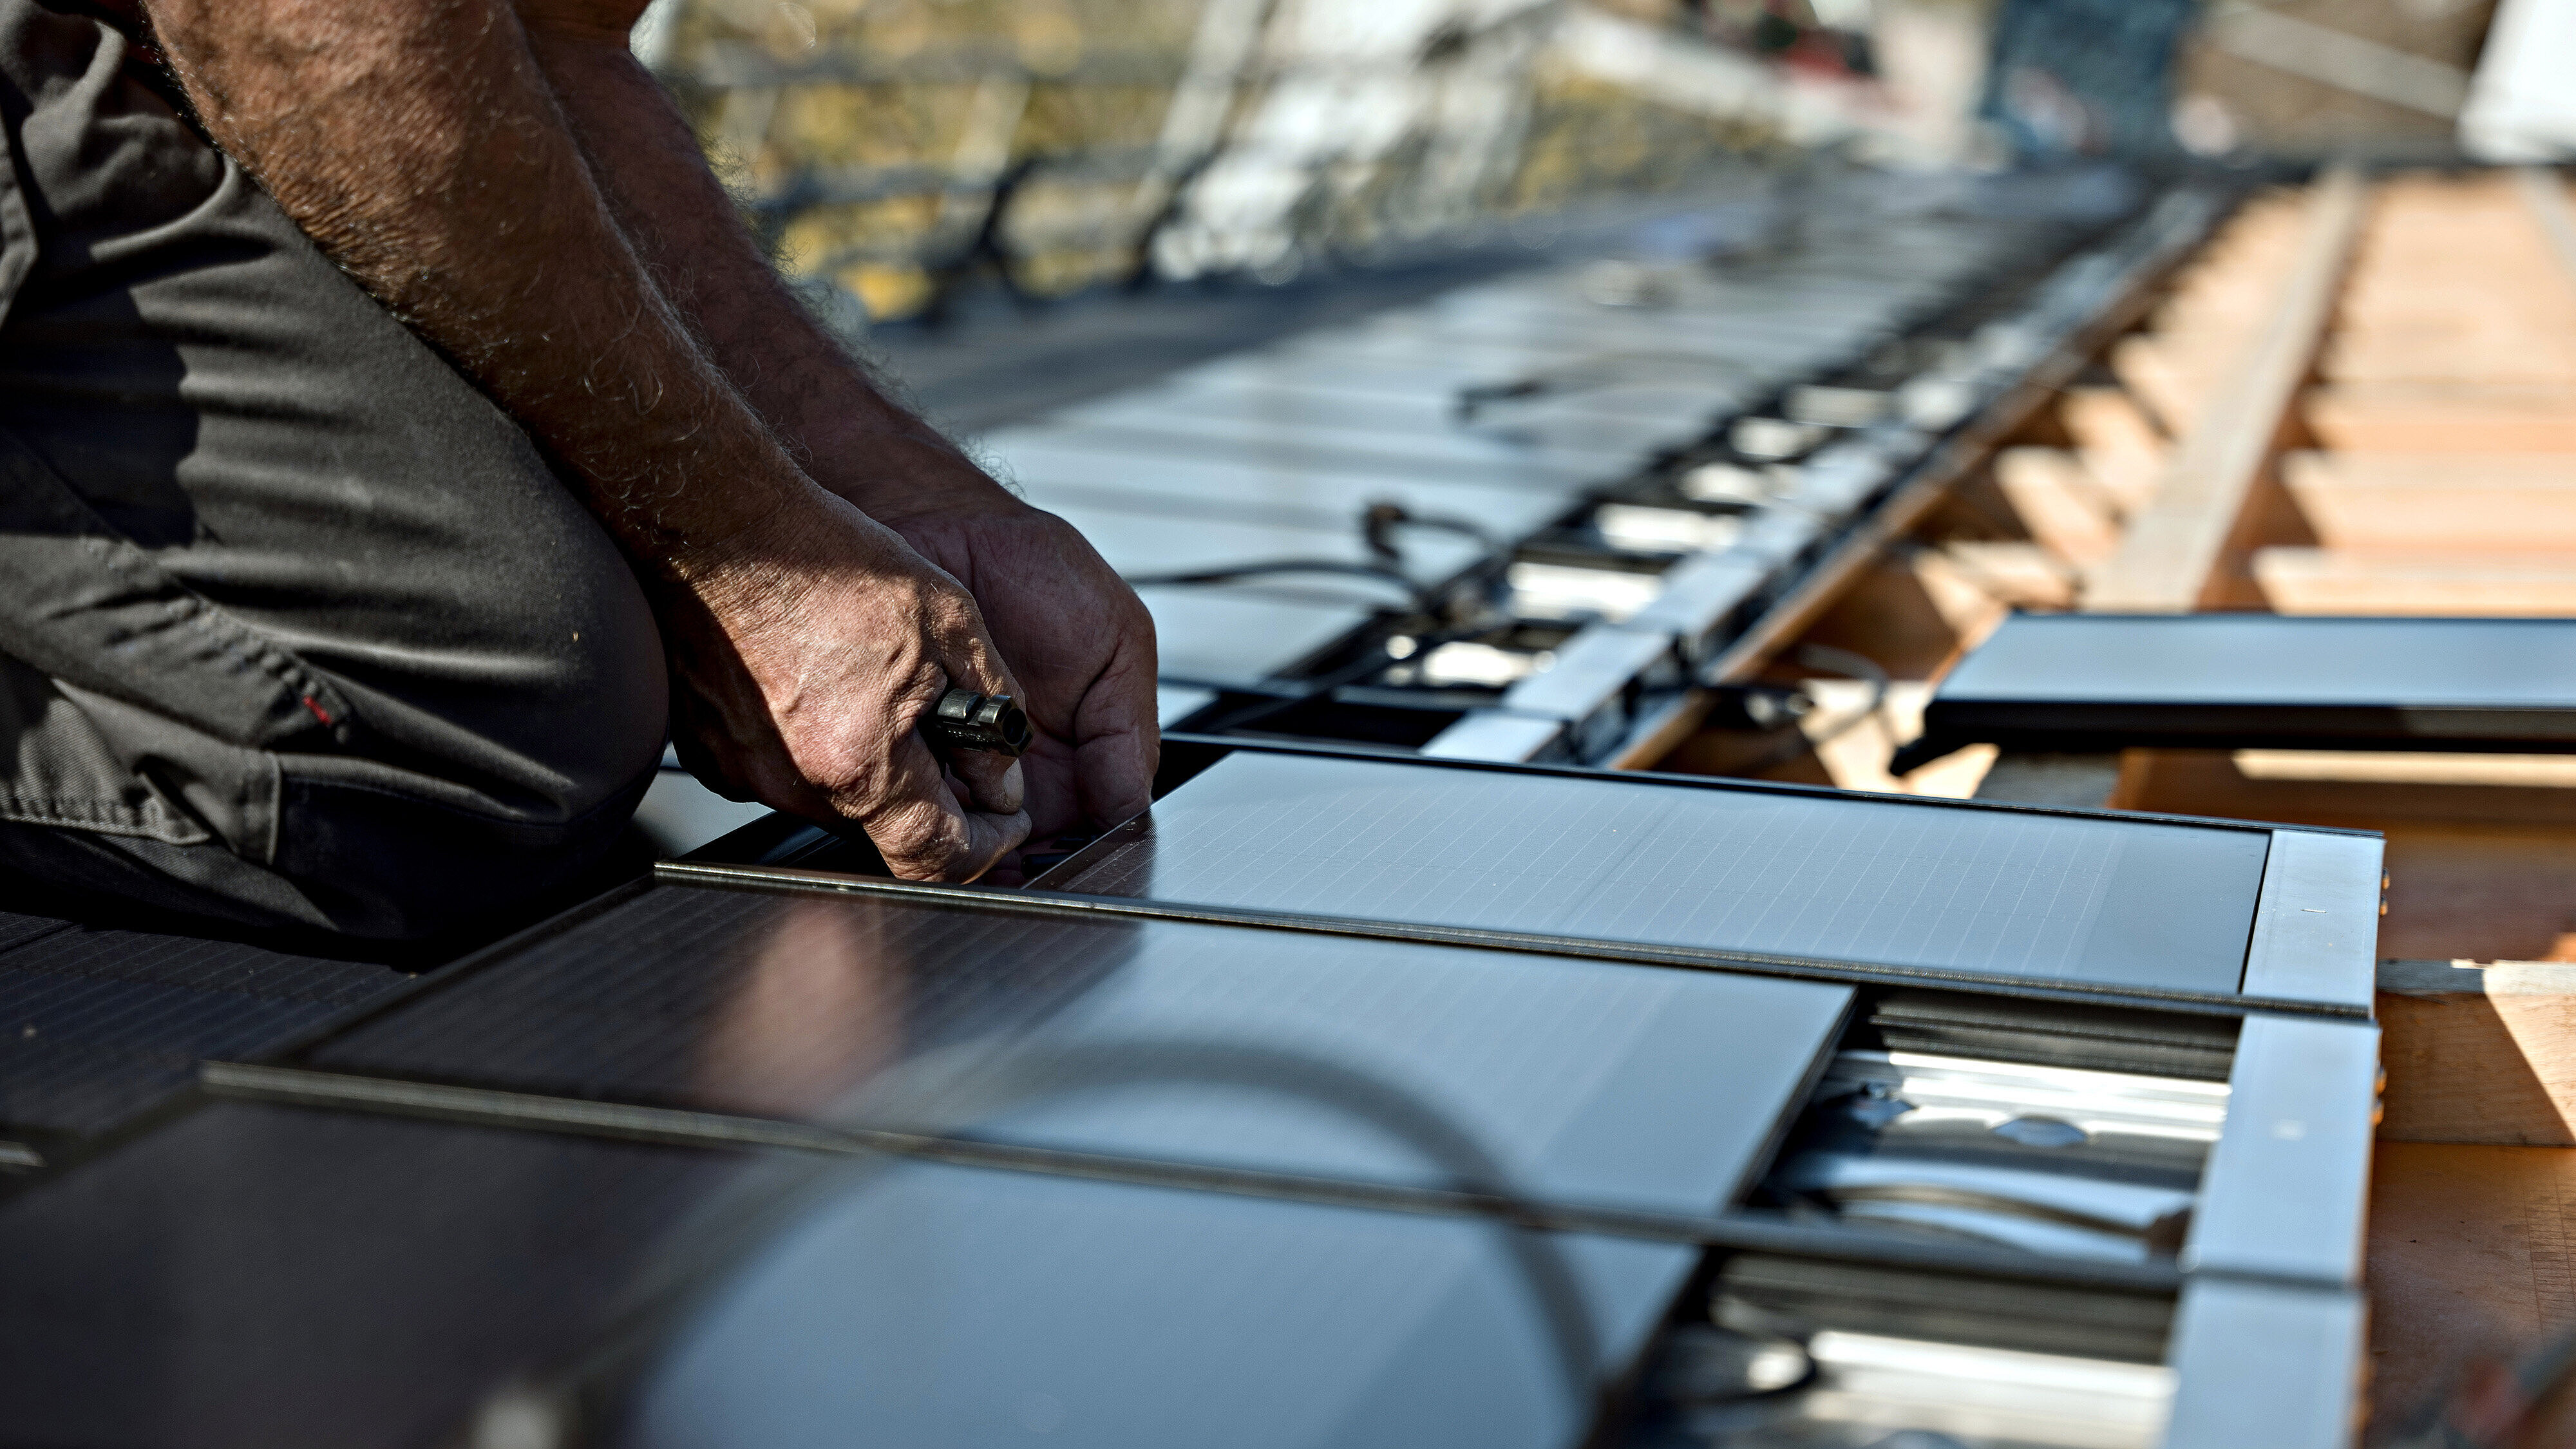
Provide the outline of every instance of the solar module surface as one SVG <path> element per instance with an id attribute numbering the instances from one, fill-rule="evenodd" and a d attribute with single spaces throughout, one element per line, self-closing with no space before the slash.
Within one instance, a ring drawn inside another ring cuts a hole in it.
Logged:
<path id="1" fill-rule="evenodd" d="M 1219 512 L 1240 504 L 1253 514 L 1289 507 L 1347 523 L 1372 501 L 1388 497 L 1422 511 L 1485 511 L 1497 531 L 1527 531 L 1563 510 L 1600 471 L 1580 476 L 1553 465 L 1508 456 L 1390 457 L 1367 444 L 1308 427 L 1279 433 L 1202 415 L 1189 431 L 1160 430 L 1141 420 L 1023 427 L 990 434 L 983 440 L 1022 487 L 1072 490 L 1084 487 L 1146 493 L 1183 512 Z"/>
<path id="2" fill-rule="evenodd" d="M 1221 1442 L 1267 1449 L 1422 1443 L 1461 1423 L 1501 1449 L 1549 1449 L 1581 1438 L 1599 1382 L 1626 1369 L 1699 1258 L 1691 1247 L 1503 1230 L 1478 1222 L 888 1159 L 646 1147 L 559 1134 L 217 1101 L 0 1209 L 0 1352 L 41 1386 L 18 1420 L 48 1442 L 367 1446 L 443 1441 L 495 1393 L 583 1361 L 612 1323 L 654 1325 L 610 1376 L 626 1402 L 602 1442 L 794 1446 L 844 1443 L 854 1423 L 889 1442 L 1015 1445 L 1036 1431 L 1079 1445 Z M 658 885 L 408 999 L 306 1056 L 325 1071 L 837 1123 L 887 1123 L 1091 1152 L 1682 1211 L 1715 1210 L 1746 1185 L 1845 1019 L 1847 987 L 1185 923 L 1077 921 L 844 894 L 790 894 Z"/>
<path id="3" fill-rule="evenodd" d="M 2491 707 L 2565 712 L 2576 722 L 2576 619 L 2305 617 L 2239 613 L 2152 616 L 2015 616 L 1944 678 L 1935 701 L 2138 702 L 2221 705 Z"/>
<path id="4" fill-rule="evenodd" d="M 1355 519 L 1325 523 L 1321 518 L 1300 522 L 1281 522 L 1255 517 L 1232 519 L 1187 516 L 1144 500 L 1121 510 L 1059 497 L 1045 499 L 1049 510 L 1076 526 L 1110 564 L 1128 575 L 1148 576 L 1222 569 L 1281 558 L 1328 559 L 1355 565 L 1382 565 L 1382 561 L 1369 550 Z M 1420 583 L 1436 583 L 1455 577 L 1485 559 L 1485 546 L 1458 535 L 1416 529 L 1406 548 L 1403 573 Z M 1384 585 L 1360 584 L 1348 586 L 1360 597 L 1403 602 Z M 1255 654 L 1268 653 L 1266 640 L 1248 640 Z"/>
<path id="5" fill-rule="evenodd" d="M 545 1423 L 549 1393 L 589 1379 L 580 1443 L 650 1448 L 717 1443 L 749 1449 L 877 1443 L 961 1446 L 1223 1444 L 1251 1449 L 1422 1445 L 1463 1433 L 1491 1449 L 1553 1449 L 1578 1442 L 1594 1410 L 1593 1383 L 1620 1373 L 1698 1257 L 1690 1248 L 1500 1231 L 1481 1223 L 878 1160 L 837 1163 L 221 1102 L 0 1207 L 0 1359 L 12 1367 L 11 1442 L 231 1449 L 381 1449 L 481 1441 L 472 1425 Z"/>
<path id="6" fill-rule="evenodd" d="M 1716 948 L 2068 982 L 2224 993 L 2238 989 L 2269 839 L 2263 831 L 1782 792 L 1685 787 L 1237 751 L 1164 798 L 1141 827 L 1108 838 L 1041 882 L 1069 892 Z"/>
<path id="7" fill-rule="evenodd" d="M 70 922 L 35 916 L 0 911 L 0 954 L 44 936 L 70 928 Z"/>
<path id="8" fill-rule="evenodd" d="M 1326 602 L 1287 594 L 1301 581 L 1295 576 L 1277 576 L 1278 590 L 1200 586 L 1145 587 L 1136 591 L 1154 618 L 1161 679 L 1222 686 L 1254 684 L 1325 650 L 1369 621 L 1371 610 L 1364 604 Z M 1338 581 L 1308 576 L 1330 591 Z M 1372 586 L 1362 582 L 1352 592 L 1367 593 Z M 1392 594 L 1385 586 L 1373 586 L 1376 594 Z"/>
<path id="9" fill-rule="evenodd" d="M 1992 742 L 2017 751 L 2106 751 L 2129 747 L 2564 751 L 2576 745 L 2576 620 L 2288 616 L 2214 613 L 2154 616 L 2079 615 L 2014 616 L 1948 674 L 1926 708 L 1924 734 L 1899 751 L 1897 769 L 1910 769 L 1970 742 Z"/>
<path id="10" fill-rule="evenodd" d="M 1688 1249 L 1566 1236 L 1508 1234 L 1480 1224 L 908 1164 L 830 1197 L 749 1260 L 680 1331 L 637 1398 L 627 1449 L 837 1449 L 854 1441 L 1001 1449 L 1035 1442 L 1103 1449 L 1212 1444 L 1238 1449 L 1406 1449 L 1461 1442 L 1493 1449 L 1561 1449 L 1583 1442 L 1599 1383 L 1631 1362 L 1699 1255 Z"/>
<path id="11" fill-rule="evenodd" d="M 1687 1212 L 1715 1209 L 1743 1183 L 1850 1001 L 1847 987 L 1177 922 L 1090 922 L 934 907 L 880 897 L 777 894 L 663 886 L 372 1021 L 313 1054 L 317 1066 L 535 1092 L 799 1118 L 971 1131 L 1018 1142 L 1250 1168 L 1445 1185 L 1462 1181 Z"/>
<path id="12" fill-rule="evenodd" d="M 584 1347 L 674 1220 L 754 1164 L 737 1156 L 245 1104 L 213 1104 L 0 1205 L 0 1361 L 9 1364 L 11 1443 L 355 1449 L 453 1442 L 482 1399 L 521 1377 L 551 1369 Z"/>
<path id="13" fill-rule="evenodd" d="M 68 927 L 55 931 L 20 928 L 19 945 L 0 955 L 0 1126 L 81 1134 L 104 1132 L 183 1091 L 203 1058 L 256 1056 L 271 1051 L 357 1005 L 389 993 L 409 978 L 388 967 L 286 954 L 253 945 L 140 932 Z"/>
<path id="14" fill-rule="evenodd" d="M 1385 467 L 1409 472 L 1417 465 L 1447 463 L 1538 465 L 1572 488 L 1604 481 L 1620 472 L 1619 460 L 1593 452 L 1543 449 L 1514 435 L 1507 419 L 1460 419 L 1456 403 L 1433 395 L 1388 395 L 1364 391 L 1326 391 L 1278 385 L 1256 388 L 1219 382 L 1193 386 L 1175 385 L 1058 415 L 1062 421 L 1121 427 L 1165 435 L 1305 441 L 1344 454 L 1379 458 Z"/>

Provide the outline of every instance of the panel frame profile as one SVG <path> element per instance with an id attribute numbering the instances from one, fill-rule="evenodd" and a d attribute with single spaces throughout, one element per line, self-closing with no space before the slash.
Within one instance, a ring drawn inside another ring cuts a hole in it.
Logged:
<path id="1" fill-rule="evenodd" d="M 2379 1029 L 2373 1024 L 2258 1015 L 2247 1018 L 2239 1035 L 2226 1120 L 2204 1174 L 2201 1202 L 2179 1260 L 2186 1272 L 2349 1287 L 2360 1281 L 2366 1216 L 2364 1204 L 2377 1096 Z M 2343 1184 L 2351 1190 L 2323 1214 L 2314 1210 L 2319 1183 Z"/>
<path id="2" fill-rule="evenodd" d="M 2262 1011 L 2369 1019 L 2377 897 L 2350 883 L 2333 885 L 2338 864 L 2376 883 L 2382 839 L 2374 832 L 2015 802 L 1965 801 L 1842 790 L 1823 786 L 1663 774 L 1471 757 L 1409 755 L 1308 743 L 1253 742 L 1176 732 L 1165 739 L 1177 757 L 1209 756 L 1184 764 L 1181 783 L 1228 754 L 1243 753 L 1604 782 L 1639 789 L 1684 789 L 1869 802 L 1910 809 L 2017 813 L 2106 821 L 2125 826 L 2173 825 L 2264 834 L 2270 846 L 2235 992 L 2045 978 L 1565 935 L 1092 895 L 1045 888 L 925 887 L 1073 909 L 1228 920 L 1279 928 L 1476 943 L 1653 964 L 1892 984 L 1943 985 L 2010 996 L 2175 1008 L 2232 1015 Z M 1150 830 L 1150 813 L 1105 834 L 1047 874 L 1063 880 L 1117 845 Z M 826 875 L 861 889 L 914 889 L 911 884 Z"/>
<path id="3" fill-rule="evenodd" d="M 2353 1442 L 2355 1412 L 2365 1393 L 2366 1306 L 2361 1287 L 2369 1174 L 2379 1078 L 2377 1026 L 2365 1023 L 2253 1016 L 2240 1031 L 2226 1121 L 2205 1173 L 2191 1232 L 2178 1261 L 2187 1278 L 2167 1359 L 2177 1374 L 2177 1395 L 2165 1439 L 2166 1449 L 2209 1449 L 2256 1443 L 2293 1449 L 2338 1449 Z"/>
<path id="4" fill-rule="evenodd" d="M 2349 1449 L 2357 1437 L 2367 1355 L 2367 1305 L 2358 1289 L 2199 1276 L 2188 1283 L 2180 1298 L 2167 1362 L 2175 1373 L 2175 1394 L 2163 1441 L 2164 1449 Z"/>
<path id="5" fill-rule="evenodd" d="M 2250 997 L 2303 1000 L 2333 1004 L 2367 1016 L 2373 1004 L 2379 915 L 2384 887 L 2384 840 L 2375 836 L 2288 828 L 2274 830 L 2239 992 Z"/>
<path id="6" fill-rule="evenodd" d="M 2406 658 L 2520 658 L 2516 677 L 2544 681 L 2555 673 L 2531 655 L 2545 638 L 2560 656 L 2576 655 L 2576 620 L 2251 615 L 2223 613 L 2014 615 L 1938 686 L 1926 707 L 1924 734 L 1898 751 L 1890 768 L 1902 774 L 1974 742 L 2016 751 L 2083 752 L 2133 747 L 2227 749 L 2246 748 L 2555 753 L 2576 752 L 2576 692 L 2538 690 L 2499 677 L 2490 687 L 2444 664 L 2410 682 Z M 2356 673 L 2348 687 L 2282 686 L 2262 654 L 2212 657 L 2221 636 L 2258 634 L 2281 639 L 2272 650 L 2286 668 L 2327 654 L 2347 656 Z M 2124 661 L 2119 690 L 2064 681 L 2063 669 L 2081 668 L 2085 655 Z M 2189 661 L 2187 677 L 2160 689 L 2143 657 Z"/>

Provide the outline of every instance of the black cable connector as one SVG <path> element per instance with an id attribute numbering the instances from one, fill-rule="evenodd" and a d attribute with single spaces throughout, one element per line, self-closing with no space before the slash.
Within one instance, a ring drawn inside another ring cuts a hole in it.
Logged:
<path id="1" fill-rule="evenodd" d="M 1362 510 L 1359 523 L 1364 544 L 1373 555 L 1393 565 L 1401 563 L 1402 553 L 1395 541 L 1395 530 L 1401 527 L 1414 527 L 1448 532 L 1466 537 L 1489 549 L 1498 546 L 1498 540 L 1487 529 L 1471 520 L 1448 516 L 1415 514 L 1402 504 L 1389 500 L 1380 500 L 1369 504 Z"/>

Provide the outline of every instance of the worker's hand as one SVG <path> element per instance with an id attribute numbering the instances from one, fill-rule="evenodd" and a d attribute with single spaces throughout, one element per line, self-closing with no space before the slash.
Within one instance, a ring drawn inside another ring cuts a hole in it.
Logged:
<path id="1" fill-rule="evenodd" d="M 862 827 L 896 874 L 911 879 L 972 880 L 1021 843 L 1030 829 L 1019 762 L 988 752 L 958 751 L 949 774 L 914 729 L 949 687 L 1021 696 L 964 588 L 842 500 L 808 487 L 805 494 L 677 570 L 682 585 L 666 589 L 662 614 L 674 679 L 674 735 L 691 771 L 731 793 L 827 823 L 853 822 Z"/>
<path id="2" fill-rule="evenodd" d="M 1001 652 L 1027 688 L 1018 698 L 1037 732 L 1024 767 L 1034 827 L 1049 837 L 1084 822 L 1106 828 L 1145 809 L 1158 752 L 1151 621 L 1132 593 L 1071 528 L 1004 491 L 932 427 L 883 395 L 865 365 L 816 323 L 743 228 L 731 200 L 708 172 L 697 136 L 660 86 L 635 64 L 623 43 L 643 0 L 510 0 L 562 114 L 586 142 L 593 178 L 612 201 L 635 254 L 651 267 L 655 287 L 690 324 L 741 400 L 752 406 L 805 475 L 887 526 L 970 589 Z M 632 350 L 621 339 L 591 350 L 626 361 Z M 717 467 L 704 475 L 717 491 L 736 471 Z M 532 186 L 517 195 L 554 194 Z"/>
<path id="3" fill-rule="evenodd" d="M 913 510 L 879 499 L 871 513 L 900 533 L 913 548 L 964 583 L 980 605 L 992 637 L 1028 691 L 1019 697 L 1036 736 L 1026 755 L 1028 808 L 1036 837 L 1042 840 L 1076 827 L 1105 829 L 1146 810 L 1159 754 L 1155 689 L 1157 662 L 1152 619 L 1134 593 L 1071 525 L 986 483 Z"/>

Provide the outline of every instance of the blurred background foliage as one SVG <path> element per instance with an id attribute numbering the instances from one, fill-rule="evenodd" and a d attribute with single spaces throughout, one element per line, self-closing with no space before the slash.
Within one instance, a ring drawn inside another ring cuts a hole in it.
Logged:
<path id="1" fill-rule="evenodd" d="M 899 318 L 937 322 L 966 287 L 995 285 L 1025 301 L 1153 280 L 1239 275 L 1262 281 L 1611 199 L 1665 192 L 1826 152 L 1873 165 L 1987 169 L 2109 154 L 2152 168 L 2348 150 L 2439 152 L 2448 146 L 2494 0 L 912 0 L 657 0 L 637 32 L 637 49 L 673 89 L 781 264 L 844 331 Z"/>
<path id="2" fill-rule="evenodd" d="M 1146 278 L 1238 271 L 1277 281 L 1327 254 L 1358 255 L 1463 225 L 1558 209 L 1587 197 L 1667 190 L 1777 144 L 1783 127 L 1757 104 L 1727 107 L 1607 77 L 1558 53 L 1565 4 L 1319 0 L 662 0 L 639 31 L 639 48 L 678 95 L 729 182 L 790 273 L 882 320 L 935 312 L 945 290 L 971 275 L 1037 298 Z M 1631 43 L 1705 45 L 1675 26 L 1694 17 L 1685 7 L 1634 3 L 1597 13 Z"/>

